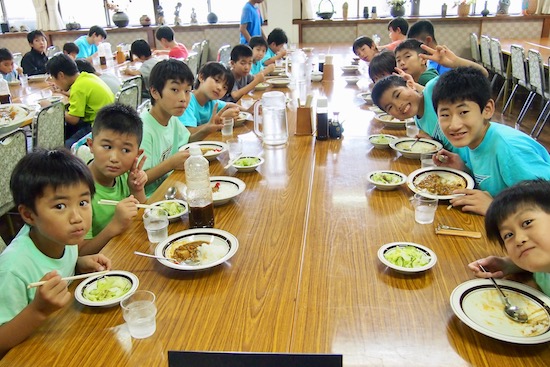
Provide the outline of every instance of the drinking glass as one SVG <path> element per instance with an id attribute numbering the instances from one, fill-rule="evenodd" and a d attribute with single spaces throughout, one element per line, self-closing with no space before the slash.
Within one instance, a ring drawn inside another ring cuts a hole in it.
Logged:
<path id="1" fill-rule="evenodd" d="M 223 127 L 221 131 L 222 135 L 231 135 L 233 134 L 233 130 L 234 122 L 233 118 L 223 118 Z"/>
<path id="2" fill-rule="evenodd" d="M 169 225 L 168 215 L 167 211 L 159 207 L 160 208 L 153 208 L 146 210 L 143 216 L 143 221 L 145 228 L 147 232 L 148 238 L 151 243 L 157 243 L 162 241 L 168 237 L 168 223 Z"/>
<path id="3" fill-rule="evenodd" d="M 431 167 L 435 166 L 435 162 L 434 164 L 433 159 L 434 154 L 432 153 L 423 153 L 420 155 L 421 165 L 422 168 Z"/>
<path id="4" fill-rule="evenodd" d="M 242 154 L 243 146 L 242 141 L 238 138 L 234 138 L 227 140 L 227 142 L 229 149 L 229 156 L 230 160 L 232 160 L 236 158 Z"/>
<path id="5" fill-rule="evenodd" d="M 408 137 L 415 138 L 419 133 L 419 129 L 414 121 L 411 121 L 406 123 L 406 134 Z"/>
<path id="6" fill-rule="evenodd" d="M 18 76 L 21 83 L 21 86 L 24 88 L 28 87 L 28 75 L 26 74 L 22 74 Z"/>
<path id="7" fill-rule="evenodd" d="M 413 198 L 413 205 L 415 209 L 415 221 L 420 224 L 428 224 L 433 223 L 438 204 L 438 199 L 434 198 L 430 198 L 424 197 L 416 193 Z"/>
<path id="8" fill-rule="evenodd" d="M 125 320 L 132 337 L 138 339 L 143 339 L 153 335 L 156 330 L 156 319 L 157 309 L 155 305 L 155 294 L 149 291 L 139 290 L 134 293 L 129 297 L 120 302 L 124 320 Z"/>

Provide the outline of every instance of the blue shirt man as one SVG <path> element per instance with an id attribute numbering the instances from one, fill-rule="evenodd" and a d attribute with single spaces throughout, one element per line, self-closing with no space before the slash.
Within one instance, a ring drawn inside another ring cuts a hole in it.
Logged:
<path id="1" fill-rule="evenodd" d="M 248 44 L 249 38 L 256 36 L 261 36 L 265 38 L 261 27 L 263 23 L 263 19 L 259 9 L 256 5 L 262 3 L 264 0 L 249 0 L 245 5 L 242 12 L 240 24 L 240 44 Z"/>

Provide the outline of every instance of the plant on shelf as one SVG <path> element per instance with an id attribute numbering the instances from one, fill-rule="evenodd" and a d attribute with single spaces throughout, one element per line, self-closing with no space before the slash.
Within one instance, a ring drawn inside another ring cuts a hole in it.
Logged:
<path id="1" fill-rule="evenodd" d="M 391 7 L 401 7 L 408 1 L 406 0 L 386 0 L 386 3 Z"/>
<path id="2" fill-rule="evenodd" d="M 476 0 L 455 0 L 454 2 L 454 6 L 452 7 L 456 7 L 462 5 L 471 5 L 476 3 Z"/>
<path id="3" fill-rule="evenodd" d="M 474 0 L 455 0 L 454 2 L 454 6 L 452 7 L 456 7 L 458 8 L 457 13 L 457 15 L 461 17 L 464 16 L 468 16 L 468 15 L 470 11 L 470 7 L 471 5 L 476 3 L 476 1 Z"/>
<path id="4" fill-rule="evenodd" d="M 387 3 L 390 7 L 390 14 L 394 17 L 402 16 L 405 14 L 405 10 L 404 5 L 405 4 L 407 0 L 386 0 Z"/>
<path id="5" fill-rule="evenodd" d="M 126 5 L 122 11 L 120 4 L 116 3 L 112 0 L 108 1 L 109 0 L 104 0 L 104 5 L 106 9 L 114 11 L 112 18 L 116 26 L 121 27 L 125 27 L 128 25 L 129 21 L 128 15 L 124 12 L 132 1 L 133 0 L 126 0 Z"/>

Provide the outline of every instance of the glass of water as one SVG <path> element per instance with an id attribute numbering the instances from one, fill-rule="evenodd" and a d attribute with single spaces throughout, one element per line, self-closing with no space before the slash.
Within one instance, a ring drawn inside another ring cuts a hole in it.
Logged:
<path id="1" fill-rule="evenodd" d="M 420 224 L 428 224 L 433 223 L 438 204 L 438 198 L 430 198 L 424 197 L 418 194 L 415 194 L 412 202 L 415 209 L 415 221 Z"/>
<path id="2" fill-rule="evenodd" d="M 158 208 L 153 208 L 146 210 L 143 216 L 143 221 L 145 228 L 147 232 L 148 238 L 151 243 L 158 243 L 162 241 L 168 237 L 168 223 L 169 225 L 168 212 L 160 207 Z"/>
<path id="3" fill-rule="evenodd" d="M 407 136 L 412 138 L 416 138 L 419 133 L 419 129 L 414 121 L 411 121 L 406 123 L 406 134 Z"/>
<path id="4" fill-rule="evenodd" d="M 120 302 L 124 319 L 128 327 L 131 337 L 138 339 L 144 339 L 154 334 L 156 330 L 156 319 L 157 309 L 155 305 L 155 294 L 149 291 L 139 290 L 134 293 L 129 297 Z"/>

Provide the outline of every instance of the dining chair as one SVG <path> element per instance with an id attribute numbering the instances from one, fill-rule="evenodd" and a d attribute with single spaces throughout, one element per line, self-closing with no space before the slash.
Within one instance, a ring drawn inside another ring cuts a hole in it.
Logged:
<path id="1" fill-rule="evenodd" d="M 137 110 L 138 106 L 140 102 L 139 100 L 140 96 L 140 88 L 136 85 L 129 85 L 120 90 L 115 97 L 116 102 L 130 106 Z"/>
<path id="2" fill-rule="evenodd" d="M 505 103 L 509 82 L 511 78 L 508 72 L 507 66 L 505 65 L 502 51 L 500 41 L 495 38 L 491 38 L 490 43 L 491 59 L 493 70 L 495 74 L 493 78 L 498 78 L 498 75 L 504 79 L 503 83 L 495 100 L 495 104 L 499 100 L 502 95 L 503 99 L 503 104 Z"/>
<path id="3" fill-rule="evenodd" d="M 471 56 L 472 60 L 479 64 L 481 64 L 481 59 L 479 42 L 478 37 L 476 33 L 470 33 L 470 44 Z"/>
<path id="4" fill-rule="evenodd" d="M 0 237 L 0 254 L 4 251 L 7 246 L 2 237 Z"/>
<path id="5" fill-rule="evenodd" d="M 531 132 L 531 137 L 541 122 L 545 120 L 550 104 L 550 94 L 548 91 L 545 78 L 544 66 L 540 52 L 536 50 L 530 49 L 528 51 L 528 61 L 529 81 L 535 93 L 541 96 L 545 103 L 539 115 Z M 516 124 L 516 128 L 519 129 L 521 121 Z M 532 101 L 532 99 L 526 108 L 528 109 Z"/>
<path id="6" fill-rule="evenodd" d="M 199 69 L 206 63 L 208 62 L 209 52 L 209 41 L 207 40 L 203 40 L 201 43 L 201 51 L 200 64 Z"/>
<path id="7" fill-rule="evenodd" d="M 151 106 L 151 101 L 150 99 L 146 99 L 138 106 L 137 111 L 140 116 L 142 112 L 146 110 L 149 110 Z"/>
<path id="8" fill-rule="evenodd" d="M 52 45 L 53 46 L 49 46 L 46 51 L 46 56 L 49 58 L 51 58 L 62 51 L 60 49 L 58 46 Z"/>
<path id="9" fill-rule="evenodd" d="M 18 129 L 3 137 L 0 141 L 0 164 L 0 172 L 3 172 L 0 176 L 0 217 L 8 214 L 6 217 L 11 235 L 15 235 L 15 233 L 9 212 L 14 206 L 13 198 L 10 189 L 10 184 L 11 174 L 17 164 L 27 153 L 27 142 L 25 133 L 22 129 Z"/>
<path id="10" fill-rule="evenodd" d="M 15 64 L 20 67 L 21 65 L 22 57 L 23 57 L 22 53 L 18 52 L 12 53 L 13 59 L 14 64 Z"/>
<path id="11" fill-rule="evenodd" d="M 491 91 L 495 83 L 498 76 L 494 72 L 491 56 L 491 40 L 489 36 L 485 35 L 481 35 L 480 40 L 480 48 L 482 65 L 487 69 L 490 74 L 493 74 L 490 85 L 491 85 Z"/>
<path id="12" fill-rule="evenodd" d="M 64 104 L 60 101 L 59 101 L 43 108 L 34 116 L 32 124 L 33 136 L 33 147 L 38 147 L 46 149 L 53 149 L 65 146 L 64 145 L 64 117 L 65 109 Z"/>
<path id="13" fill-rule="evenodd" d="M 184 62 L 185 62 L 192 72 L 194 76 L 197 74 L 199 65 L 199 60 L 200 54 L 198 53 L 190 53 L 188 57 L 186 58 Z"/>
<path id="14" fill-rule="evenodd" d="M 142 92 L 143 86 L 143 79 L 141 75 L 136 75 L 124 80 L 120 88 L 120 90 L 121 90 L 131 85 L 136 85 L 138 88 L 138 101 L 135 107 L 134 108 L 141 103 Z"/>
<path id="15" fill-rule="evenodd" d="M 195 53 L 199 54 L 199 58 L 200 58 L 201 50 L 201 42 L 196 42 L 192 45 L 191 52 L 195 52 Z"/>
<path id="16" fill-rule="evenodd" d="M 226 44 L 226 45 L 221 46 L 218 51 L 217 57 L 217 61 L 227 67 L 231 66 L 230 65 L 230 59 L 231 45 Z"/>
<path id="17" fill-rule="evenodd" d="M 87 164 L 93 159 L 93 155 L 87 145 L 87 140 L 92 138 L 92 134 L 91 132 L 86 135 L 74 143 L 71 147 L 71 153 L 81 159 Z"/>
<path id="18" fill-rule="evenodd" d="M 528 103 L 536 94 L 531 87 L 528 79 L 524 48 L 519 45 L 513 44 L 510 48 L 511 54 L 510 58 L 512 77 L 512 83 L 513 87 L 510 95 L 503 108 L 502 113 L 505 113 L 509 106 L 511 110 L 513 99 L 519 87 L 523 87 L 529 91 L 527 98 L 522 107 L 518 116 L 518 121 L 523 118 L 526 111 L 525 107 Z"/>

